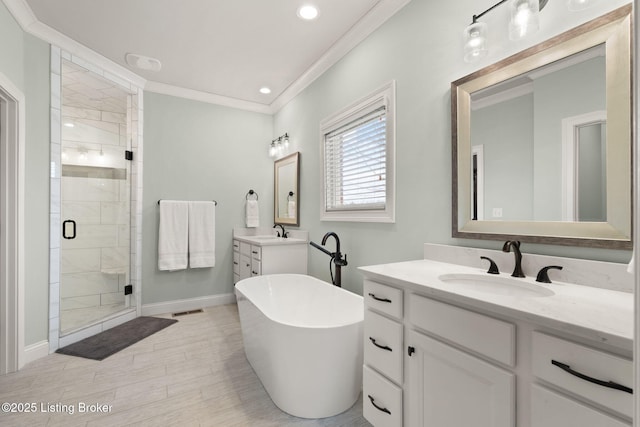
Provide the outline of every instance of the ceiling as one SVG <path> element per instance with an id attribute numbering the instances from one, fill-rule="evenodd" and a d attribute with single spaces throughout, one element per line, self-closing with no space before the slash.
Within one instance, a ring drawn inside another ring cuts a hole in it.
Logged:
<path id="1" fill-rule="evenodd" d="M 157 87 L 169 86 L 265 106 L 271 105 L 288 92 L 293 97 L 292 88 L 302 89 L 367 35 L 410 0 L 134 0 L 26 0 L 36 20 L 142 77 Z M 127 65 L 124 58 L 128 52 L 158 59 L 162 65 L 161 71 L 146 71 Z M 296 16 L 298 7 L 310 3 L 319 8 L 319 15 L 314 21 L 304 21 Z M 258 91 L 264 85 L 271 89 L 271 94 L 263 94 Z"/>

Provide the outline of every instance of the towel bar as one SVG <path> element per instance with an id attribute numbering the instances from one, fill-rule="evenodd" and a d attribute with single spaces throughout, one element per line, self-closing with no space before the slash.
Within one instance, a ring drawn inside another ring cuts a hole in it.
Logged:
<path id="1" fill-rule="evenodd" d="M 216 200 L 212 200 L 217 207 L 218 202 Z M 158 200 L 157 204 L 160 205 L 160 202 L 163 200 L 161 199 L 159 200 Z"/>

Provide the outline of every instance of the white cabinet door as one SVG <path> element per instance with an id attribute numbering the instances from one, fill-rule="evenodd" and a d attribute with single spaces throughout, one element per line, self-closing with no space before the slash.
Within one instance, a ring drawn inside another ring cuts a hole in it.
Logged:
<path id="1" fill-rule="evenodd" d="M 240 257 L 240 263 L 239 272 L 240 280 L 251 277 L 251 258 L 247 255 L 241 254 Z"/>
<path id="2" fill-rule="evenodd" d="M 406 399 L 409 406 L 409 426 L 486 427 L 515 427 L 515 375 L 473 356 L 414 331 L 408 331 L 407 345 L 415 348 L 411 355 L 406 358 L 408 385 Z"/>
<path id="3" fill-rule="evenodd" d="M 534 384 L 531 389 L 531 427 L 538 427 L 630 427 L 630 424 L 617 419 L 603 413 L 589 406 L 578 402 L 568 397 Z"/>

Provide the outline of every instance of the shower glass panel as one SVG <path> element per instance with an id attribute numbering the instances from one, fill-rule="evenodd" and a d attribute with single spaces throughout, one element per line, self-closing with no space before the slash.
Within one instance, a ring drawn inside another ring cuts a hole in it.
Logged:
<path id="1" fill-rule="evenodd" d="M 132 96 L 126 89 L 69 61 L 62 60 L 62 128 L 61 229 L 60 330 L 63 335 L 90 325 L 129 308 L 131 296 L 125 296 L 125 288 L 130 282 L 130 248 L 131 162 L 125 159 L 125 150 L 131 150 Z"/>

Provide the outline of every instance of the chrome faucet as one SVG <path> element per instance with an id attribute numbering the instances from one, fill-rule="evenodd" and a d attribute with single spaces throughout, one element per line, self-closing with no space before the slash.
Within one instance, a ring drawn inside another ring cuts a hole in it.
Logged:
<path id="1" fill-rule="evenodd" d="M 525 277 L 524 273 L 523 273 L 521 264 L 522 260 L 522 255 L 520 249 L 520 241 L 509 241 L 511 240 L 505 242 L 503 246 L 502 251 L 507 253 L 513 250 L 515 258 L 515 266 L 514 270 L 512 274 L 513 277 Z"/>
<path id="2" fill-rule="evenodd" d="M 332 271 L 332 277 L 332 281 L 335 286 L 341 287 L 341 267 L 348 265 L 346 253 L 343 259 L 340 250 L 340 241 L 338 235 L 334 232 L 329 232 L 324 235 L 321 246 L 310 240 L 310 245 L 320 250 L 331 257 L 331 260 L 335 266 L 335 278 Z M 326 242 L 329 237 L 334 237 L 336 244 L 336 252 L 331 252 L 322 247 L 326 244 Z"/>
<path id="3" fill-rule="evenodd" d="M 273 228 L 280 227 L 282 231 L 282 233 L 281 235 L 279 231 L 277 231 L 277 236 L 280 237 L 287 238 L 287 233 L 284 228 L 283 225 L 279 224 L 274 224 Z"/>

